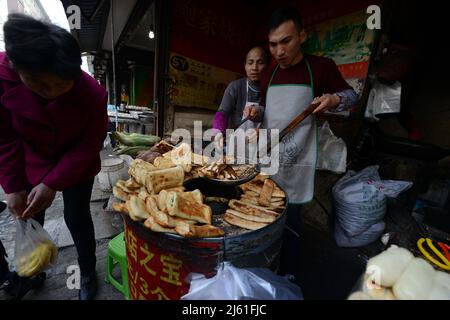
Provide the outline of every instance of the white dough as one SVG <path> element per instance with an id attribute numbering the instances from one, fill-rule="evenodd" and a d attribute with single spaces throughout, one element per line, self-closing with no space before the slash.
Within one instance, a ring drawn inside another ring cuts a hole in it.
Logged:
<path id="1" fill-rule="evenodd" d="M 393 287 L 407 266 L 414 257 L 411 252 L 403 248 L 394 245 L 379 255 L 372 258 L 367 262 L 366 275 L 369 275 L 371 280 L 376 284 L 385 287 Z"/>
<path id="2" fill-rule="evenodd" d="M 430 296 L 436 272 L 430 264 L 423 259 L 419 258 L 414 258 L 408 265 L 403 273 L 393 287 L 394 295 L 400 300 L 423 300 Z"/>
<path id="3" fill-rule="evenodd" d="M 435 276 L 433 280 L 433 284 L 430 295 L 428 296 L 428 300 L 450 300 L 450 274 L 442 272 L 435 272 Z"/>
<path id="4" fill-rule="evenodd" d="M 392 289 L 379 286 L 371 281 L 369 276 L 366 274 L 364 278 L 364 280 L 362 284 L 362 292 L 369 296 L 371 299 L 376 300 L 396 300 L 396 299 L 392 291 Z"/>

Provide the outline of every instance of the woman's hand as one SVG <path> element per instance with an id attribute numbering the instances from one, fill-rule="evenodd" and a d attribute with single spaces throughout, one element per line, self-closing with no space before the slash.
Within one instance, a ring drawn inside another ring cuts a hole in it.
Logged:
<path id="1" fill-rule="evenodd" d="M 17 217 L 21 217 L 27 206 L 27 192 L 24 190 L 19 192 L 8 194 L 7 193 L 6 197 L 8 208 L 13 215 Z"/>
<path id="2" fill-rule="evenodd" d="M 254 121 L 258 116 L 258 106 L 256 105 L 249 105 L 244 108 L 243 114 L 245 118 L 250 118 L 248 119 Z"/>
<path id="3" fill-rule="evenodd" d="M 49 207 L 50 207 L 56 195 L 56 191 L 50 188 L 41 182 L 40 184 L 33 188 L 28 196 L 27 201 L 27 206 L 26 210 L 22 213 L 22 219 L 26 220 L 32 217 L 36 214 L 43 211 Z"/>

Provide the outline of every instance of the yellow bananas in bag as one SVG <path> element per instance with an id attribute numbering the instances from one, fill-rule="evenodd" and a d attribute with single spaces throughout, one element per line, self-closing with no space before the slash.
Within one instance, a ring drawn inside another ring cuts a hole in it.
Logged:
<path id="1" fill-rule="evenodd" d="M 20 257 L 18 262 L 17 269 L 17 274 L 22 277 L 31 277 L 39 273 L 50 264 L 54 263 L 56 259 L 58 254 L 58 250 L 56 246 L 52 243 L 48 242 L 40 242 L 37 246 L 30 254 Z"/>

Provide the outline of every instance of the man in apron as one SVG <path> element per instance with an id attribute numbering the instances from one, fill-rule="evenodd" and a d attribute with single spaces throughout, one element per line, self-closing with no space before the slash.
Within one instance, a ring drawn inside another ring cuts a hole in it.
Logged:
<path id="1" fill-rule="evenodd" d="M 355 92 L 342 77 L 335 63 L 330 59 L 309 55 L 304 55 L 301 50 L 301 45 L 306 41 L 307 37 L 297 10 L 293 8 L 282 8 L 273 13 L 269 22 L 269 41 L 270 51 L 277 64 L 269 69 L 266 78 L 262 80 L 261 93 L 261 105 L 265 106 L 264 119 L 261 128 L 284 130 L 290 122 L 313 102 L 321 103 L 315 111 L 315 114 L 328 110 L 335 109 L 342 110 L 355 104 L 358 98 Z M 287 192 L 289 202 L 287 211 L 288 215 L 281 256 L 281 272 L 295 276 L 299 284 L 300 258 L 300 211 L 301 205 L 310 202 L 314 195 L 314 183 L 317 153 L 316 119 L 314 115 L 307 118 L 290 134 L 280 144 L 280 165 L 278 173 L 272 176 L 273 180 Z M 245 113 L 257 114 L 258 110 L 245 110 Z"/>

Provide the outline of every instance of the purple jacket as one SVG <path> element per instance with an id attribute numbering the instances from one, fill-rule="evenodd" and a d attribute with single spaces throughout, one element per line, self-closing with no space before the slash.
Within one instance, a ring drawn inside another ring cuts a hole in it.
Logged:
<path id="1" fill-rule="evenodd" d="M 69 187 L 93 178 L 100 170 L 100 153 L 106 136 L 108 119 L 106 106 L 107 102 L 107 92 L 94 79 L 84 72 L 70 91 L 47 104 L 24 85 L 16 72 L 9 67 L 9 63 L 5 53 L 0 52 L 0 184 L 6 193 L 11 193 L 26 189 L 42 182 L 54 190 L 61 191 Z"/>

